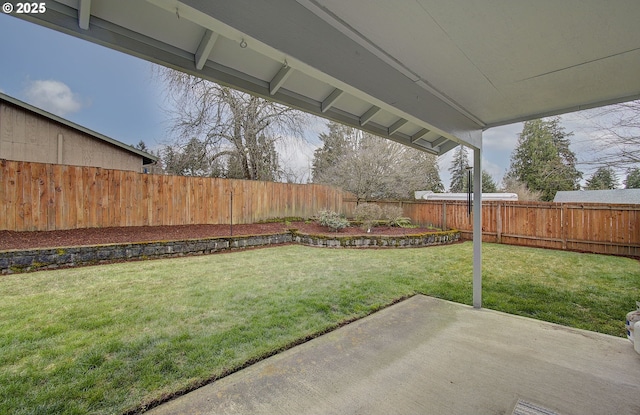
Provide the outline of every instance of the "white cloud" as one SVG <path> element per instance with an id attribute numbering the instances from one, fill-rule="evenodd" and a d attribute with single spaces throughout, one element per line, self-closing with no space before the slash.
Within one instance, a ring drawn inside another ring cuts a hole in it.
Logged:
<path id="1" fill-rule="evenodd" d="M 513 124 L 491 128 L 483 132 L 483 149 L 493 151 L 506 151 L 510 153 L 515 147 L 517 143 L 519 133 L 522 131 L 523 123 Z"/>
<path id="2" fill-rule="evenodd" d="M 37 107 L 57 115 L 62 116 L 79 111 L 83 106 L 79 96 L 71 91 L 70 87 L 62 82 L 53 80 L 34 80 L 29 83 L 24 92 L 27 100 L 31 104 Z"/>

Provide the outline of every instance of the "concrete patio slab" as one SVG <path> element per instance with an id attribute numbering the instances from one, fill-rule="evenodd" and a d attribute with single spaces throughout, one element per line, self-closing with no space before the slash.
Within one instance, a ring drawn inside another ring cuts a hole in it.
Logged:
<path id="1" fill-rule="evenodd" d="M 640 357 L 626 339 L 561 326 L 484 309 L 477 310 L 467 306 L 423 296 L 415 296 L 379 312 L 275 356 L 151 410 L 148 415 L 187 414 L 512 414 L 519 400 L 533 404 L 534 409 L 565 415 L 590 414 L 640 414 Z"/>

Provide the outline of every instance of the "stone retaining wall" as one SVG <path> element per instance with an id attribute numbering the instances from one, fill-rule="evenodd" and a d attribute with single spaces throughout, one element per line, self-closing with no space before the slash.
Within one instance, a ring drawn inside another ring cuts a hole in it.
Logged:
<path id="1" fill-rule="evenodd" d="M 354 236 L 310 235 L 293 232 L 293 242 L 310 246 L 333 247 L 333 248 L 348 247 L 364 248 L 369 247 L 392 247 L 396 248 L 409 247 L 422 247 L 426 246 L 447 244 L 459 241 L 460 237 L 460 232 L 456 231 L 441 232 L 422 234 L 394 236 L 381 236 L 377 235 L 367 236 Z"/>
<path id="2" fill-rule="evenodd" d="M 288 243 L 292 243 L 292 233 L 287 233 L 278 234 L 200 239 L 176 241 L 168 241 L 71 247 L 24 250 L 14 250 L 0 252 L 0 273 L 6 274 L 46 269 L 51 269 L 112 262 L 135 259 L 146 259 L 164 257 L 175 257 L 189 255 L 208 254 L 228 250 Z"/>
<path id="3" fill-rule="evenodd" d="M 178 241 L 168 241 L 88 246 L 0 251 L 0 274 L 8 274 L 55 268 L 97 264 L 137 259 L 145 259 L 191 255 L 208 254 L 228 250 L 291 243 L 297 243 L 310 246 L 331 247 L 416 247 L 454 243 L 460 239 L 460 233 L 456 231 L 443 232 L 415 235 L 395 236 L 348 236 L 306 235 L 291 229 L 291 232 L 267 235 L 210 238 Z"/>

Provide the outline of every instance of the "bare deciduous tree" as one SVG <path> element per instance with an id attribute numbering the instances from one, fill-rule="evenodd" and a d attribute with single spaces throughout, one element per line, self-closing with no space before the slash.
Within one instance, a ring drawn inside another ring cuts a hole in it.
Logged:
<path id="1" fill-rule="evenodd" d="M 585 160 L 585 164 L 601 166 L 607 166 L 619 169 L 637 168 L 640 164 L 640 100 L 608 106 L 597 109 L 586 111 L 584 116 L 588 122 L 592 124 L 592 134 L 596 139 L 593 145 L 595 151 L 590 160 Z"/>
<path id="2" fill-rule="evenodd" d="M 180 72 L 166 68 L 158 68 L 157 76 L 164 82 L 170 109 L 172 126 L 171 131 L 177 139 L 171 146 L 175 154 L 186 148 L 195 139 L 200 142 L 203 154 L 199 159 L 206 159 L 209 165 L 221 167 L 205 174 L 209 175 L 256 180 L 280 180 L 283 176 L 283 170 L 279 163 L 276 150 L 276 143 L 284 141 L 293 136 L 302 137 L 307 115 L 297 110 Z"/>
<path id="3" fill-rule="evenodd" d="M 521 182 L 515 177 L 511 177 L 507 175 L 503 180 L 503 185 L 500 191 L 511 193 L 517 193 L 519 201 L 537 201 L 541 200 L 542 196 L 542 192 L 540 191 L 530 190 L 525 183 Z"/>
<path id="4" fill-rule="evenodd" d="M 415 190 L 443 191 L 435 156 L 402 145 L 383 138 L 335 123 L 328 123 L 329 133 L 319 135 L 324 145 L 315 151 L 313 165 L 313 181 L 337 186 L 355 194 L 359 200 L 386 199 L 403 199 L 412 198 Z"/>

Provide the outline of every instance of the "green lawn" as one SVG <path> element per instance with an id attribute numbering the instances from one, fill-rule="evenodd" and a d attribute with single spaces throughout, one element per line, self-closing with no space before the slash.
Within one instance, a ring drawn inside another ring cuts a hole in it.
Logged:
<path id="1" fill-rule="evenodd" d="M 361 317 L 404 297 L 420 293 L 468 304 L 472 301 L 472 243 L 417 249 L 362 250 L 330 249 L 289 246 L 197 257 L 125 263 L 0 277 L 0 414 L 115 414 L 140 409 L 146 404 L 206 382 L 347 321 Z M 484 307 L 624 337 L 624 317 L 640 298 L 640 261 L 624 258 L 484 244 Z"/>

